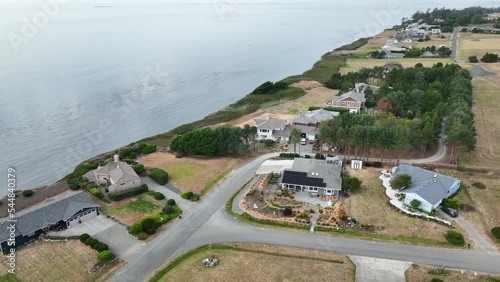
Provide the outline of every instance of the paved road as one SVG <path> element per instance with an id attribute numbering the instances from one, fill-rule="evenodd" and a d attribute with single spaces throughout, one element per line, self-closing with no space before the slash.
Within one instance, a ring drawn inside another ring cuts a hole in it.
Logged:
<path id="1" fill-rule="evenodd" d="M 452 52 L 450 56 L 450 58 L 452 61 L 456 61 L 457 48 L 458 42 L 458 28 L 455 28 L 452 37 Z"/>
<path id="2" fill-rule="evenodd" d="M 277 154 L 268 154 L 257 158 L 249 163 L 232 172 L 224 183 L 169 229 L 139 251 L 110 281 L 143 281 L 161 265 L 178 255 L 192 249 L 206 244 L 224 242 L 247 242 L 271 244 L 342 253 L 352 255 L 373 257 L 441 266 L 450 268 L 461 269 L 500 274 L 500 256 L 496 253 L 492 254 L 479 250 L 472 251 L 443 249 L 372 241 L 319 235 L 300 232 L 294 232 L 272 229 L 262 228 L 242 223 L 230 217 L 225 211 L 225 202 L 231 195 L 238 188 L 251 177 L 263 161 Z"/>

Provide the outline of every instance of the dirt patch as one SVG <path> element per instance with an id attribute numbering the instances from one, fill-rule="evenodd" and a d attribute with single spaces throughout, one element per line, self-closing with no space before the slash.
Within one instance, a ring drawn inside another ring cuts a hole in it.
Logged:
<path id="1" fill-rule="evenodd" d="M 176 186 L 183 191 L 190 191 L 199 195 L 207 183 L 208 182 L 214 179 L 220 174 L 228 171 L 235 167 L 238 163 L 245 159 L 239 158 L 233 158 L 229 157 L 219 158 L 199 157 L 201 158 L 190 157 L 176 158 L 175 154 L 169 153 L 162 152 L 158 153 L 154 153 L 140 158 L 138 161 L 148 169 L 155 167 L 164 169 L 169 173 L 170 181 Z"/>
<path id="2" fill-rule="evenodd" d="M 496 275 L 483 274 L 470 271 L 465 271 L 462 275 L 461 271 L 446 270 L 442 271 L 441 269 L 430 267 L 432 266 L 423 266 L 414 264 L 409 267 L 405 274 L 407 282 L 412 282 L 431 281 L 434 277 L 442 280 L 446 282 L 454 282 L 461 281 L 465 282 L 472 281 L 489 281 L 488 278 L 493 278 L 500 279 L 500 276 Z"/>
<path id="3" fill-rule="evenodd" d="M 247 281 L 354 281 L 355 268 L 346 256 L 323 252 L 264 245 L 236 243 L 229 245 L 239 250 L 225 250 L 215 249 L 194 255 L 172 270 L 162 281 L 237 281 L 243 279 Z M 208 268 L 202 265 L 201 261 L 208 257 L 216 257 L 219 261 L 219 265 L 214 268 Z"/>
<path id="4" fill-rule="evenodd" d="M 88 271 L 97 261 L 97 252 L 84 244 L 77 240 L 69 240 L 71 241 L 47 242 L 40 242 L 29 245 L 22 248 L 16 252 L 16 275 L 24 281 L 45 281 L 49 282 L 56 281 L 104 281 L 117 271 L 121 263 L 110 264 L 97 274 L 89 274 Z M 0 267 L 1 274 L 7 272 L 7 259 L 3 255 Z"/>
<path id="5" fill-rule="evenodd" d="M 217 126 L 238 126 L 243 127 L 245 124 L 254 125 L 253 119 L 264 119 L 267 117 L 271 117 L 285 120 L 289 123 L 297 116 L 307 111 L 311 107 L 324 107 L 324 104 L 338 94 L 338 90 L 334 90 L 324 87 L 318 81 L 301 81 L 292 85 L 294 86 L 306 90 L 306 94 L 298 99 L 281 103 L 278 105 L 261 109 L 253 113 L 246 115 L 227 123 L 220 124 Z"/>
<path id="6" fill-rule="evenodd" d="M 440 224 L 422 219 L 410 217 L 399 212 L 390 206 L 389 199 L 385 194 L 385 190 L 379 177 L 381 173 L 382 168 L 368 168 L 361 170 L 352 170 L 348 168 L 348 172 L 351 176 L 359 178 L 362 182 L 363 188 L 358 192 L 352 194 L 347 198 L 343 202 L 347 216 L 354 218 L 361 224 L 368 224 L 373 226 L 376 234 L 392 236 L 415 237 L 430 239 L 441 242 L 447 242 L 443 235 L 444 231 L 449 230 L 449 228 Z M 459 233 L 465 234 L 460 228 L 456 228 Z M 387 170 L 390 168 L 383 168 Z"/>

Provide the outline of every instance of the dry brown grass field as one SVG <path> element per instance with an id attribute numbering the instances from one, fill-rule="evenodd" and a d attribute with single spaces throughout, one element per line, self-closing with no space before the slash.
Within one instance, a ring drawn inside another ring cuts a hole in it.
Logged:
<path id="1" fill-rule="evenodd" d="M 413 264 L 413 265 L 409 267 L 405 274 L 407 282 L 428 282 L 435 278 L 441 279 L 445 282 L 458 282 L 481 281 L 491 281 L 491 282 L 500 280 L 500 276 L 496 275 L 492 275 L 472 272 L 470 271 L 465 271 L 462 275 L 461 271 L 451 270 L 445 270 L 445 274 L 431 274 L 439 270 L 430 266 L 426 266 Z M 497 279 L 495 280 L 487 280 L 489 279 Z"/>
<path id="2" fill-rule="evenodd" d="M 358 178 L 363 181 L 362 185 L 363 187 L 359 192 L 351 194 L 344 202 L 345 209 L 347 215 L 354 218 L 362 224 L 370 224 L 376 226 L 383 226 L 385 229 L 374 231 L 378 234 L 388 236 L 416 238 L 414 237 L 445 243 L 446 241 L 442 233 L 451 228 L 434 222 L 408 216 L 401 213 L 389 206 L 389 199 L 385 193 L 385 190 L 379 177 L 382 169 L 378 168 L 367 168 L 362 170 L 353 170 L 347 169 L 350 175 Z M 457 226 L 456 230 L 466 236 L 462 229 Z M 415 231 L 412 230 L 416 227 Z"/>
<path id="3" fill-rule="evenodd" d="M 23 281 L 56 282 L 63 282 L 67 281 L 78 282 L 105 281 L 111 277 L 119 268 L 122 264 L 117 260 L 111 263 L 97 274 L 91 274 L 87 272 L 97 261 L 97 252 L 84 244 L 77 240 L 72 240 L 65 242 L 40 242 L 29 245 L 22 248 L 16 253 L 16 275 Z M 0 265 L 0 273 L 7 273 L 6 257 L 2 257 L 2 262 Z"/>
<path id="4" fill-rule="evenodd" d="M 349 58 L 346 63 L 346 67 L 341 68 L 340 71 L 341 74 L 346 74 L 349 72 L 354 72 L 358 71 L 363 68 L 372 68 L 378 66 L 382 66 L 389 62 L 397 62 L 402 64 L 404 68 L 410 67 L 414 67 L 418 63 L 422 63 L 426 67 L 431 67 L 435 64 L 439 62 L 445 64 L 449 64 L 453 62 L 448 58 L 414 58 L 392 59 L 365 59 Z"/>
<path id="5" fill-rule="evenodd" d="M 173 182 L 177 187 L 183 191 L 191 191 L 194 193 L 200 194 L 208 182 L 214 179 L 220 174 L 232 169 L 241 161 L 241 159 L 228 157 L 220 158 L 201 158 L 190 157 L 176 158 L 175 154 L 169 153 L 158 152 L 150 154 L 139 159 L 139 162 L 149 169 L 155 167 L 163 169 L 167 171 L 169 175 L 169 181 Z"/>
<path id="6" fill-rule="evenodd" d="M 344 255 L 292 248 L 254 244 L 232 243 L 226 245 L 238 248 L 234 250 L 216 249 L 198 253 L 188 258 L 169 272 L 161 281 L 184 281 L 188 282 L 205 281 L 327 281 L 354 281 L 355 268 L 351 261 Z M 219 261 L 219 265 L 214 268 L 207 268 L 200 262 L 206 257 L 216 257 Z"/>
<path id="7" fill-rule="evenodd" d="M 487 52 L 500 54 L 500 35 L 490 34 L 475 34 L 469 32 L 465 33 L 459 33 L 457 56 L 457 60 L 468 60 L 468 56 L 476 55 L 479 59 Z"/>

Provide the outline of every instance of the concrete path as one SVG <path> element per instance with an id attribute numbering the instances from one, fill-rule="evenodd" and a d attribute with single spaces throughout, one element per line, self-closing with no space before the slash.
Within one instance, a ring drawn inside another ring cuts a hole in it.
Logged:
<path id="1" fill-rule="evenodd" d="M 348 256 L 356 266 L 356 270 L 355 279 L 356 282 L 377 282 L 381 281 L 388 282 L 405 282 L 405 272 L 412 264 L 412 262 L 399 261 L 375 258 L 358 256 Z"/>
<path id="2" fill-rule="evenodd" d="M 119 257 L 125 260 L 129 260 L 135 253 L 139 251 L 144 244 L 143 242 L 139 241 L 130 235 L 125 227 L 121 225 L 101 214 L 91 219 L 86 220 L 81 223 L 63 231 L 55 232 L 50 232 L 49 235 L 54 236 L 59 236 L 63 237 L 70 236 L 76 236 L 87 233 L 98 240 L 107 244 L 112 252 Z"/>
<path id="3" fill-rule="evenodd" d="M 148 185 L 149 190 L 163 193 L 167 199 L 174 199 L 179 207 L 183 210 L 183 213 L 187 212 L 195 207 L 197 203 L 192 201 L 181 198 L 179 194 L 169 189 L 164 186 L 160 185 L 153 180 L 149 177 L 141 177 L 141 181 L 146 184 Z"/>
<path id="4" fill-rule="evenodd" d="M 236 214 L 241 214 L 245 213 L 245 212 L 241 206 L 241 201 L 258 178 L 258 176 L 254 176 L 252 180 L 247 185 L 233 200 L 232 207 L 232 212 Z"/>
<path id="5" fill-rule="evenodd" d="M 490 77 L 498 75 L 496 73 L 485 70 L 483 67 L 478 64 L 469 64 L 471 65 L 475 68 L 471 70 L 470 73 L 472 77 L 473 78 L 486 77 Z"/>

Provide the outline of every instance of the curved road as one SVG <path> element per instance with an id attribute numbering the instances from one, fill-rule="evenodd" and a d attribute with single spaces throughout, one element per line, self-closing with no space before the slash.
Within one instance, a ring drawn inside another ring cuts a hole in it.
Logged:
<path id="1" fill-rule="evenodd" d="M 500 256 L 496 253 L 492 254 L 477 250 L 472 251 L 444 249 L 355 239 L 263 228 L 242 223 L 230 217 L 225 211 L 225 203 L 235 190 L 248 180 L 254 173 L 263 161 L 278 154 L 268 154 L 257 158 L 232 172 L 225 181 L 204 200 L 197 204 L 195 208 L 188 211 L 177 222 L 138 252 L 110 281 L 122 282 L 127 281 L 143 281 L 159 267 L 176 256 L 187 251 L 209 243 L 232 242 L 249 242 L 289 246 L 310 249 L 330 251 L 346 254 L 415 262 L 416 263 L 427 264 L 452 268 L 500 274 Z"/>

